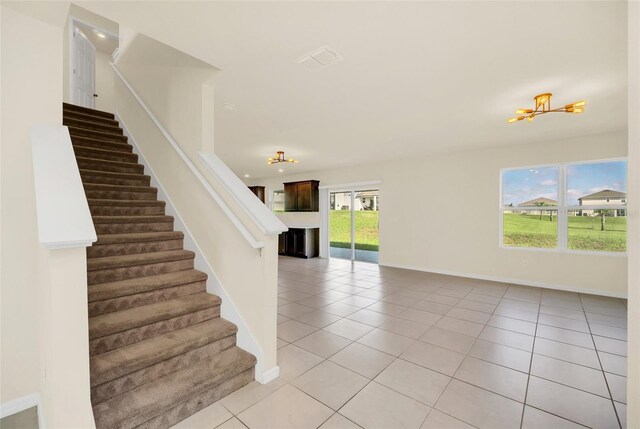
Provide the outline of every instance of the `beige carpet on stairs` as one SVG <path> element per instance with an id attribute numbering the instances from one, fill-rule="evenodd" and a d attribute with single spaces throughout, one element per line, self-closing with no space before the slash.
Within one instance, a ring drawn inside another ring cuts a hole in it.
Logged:
<path id="1" fill-rule="evenodd" d="M 165 202 L 157 200 L 157 189 L 150 186 L 150 178 L 144 171 L 113 114 L 63 103 L 63 124 L 68 127 L 98 239 L 87 251 L 91 392 L 91 400 L 98 429 L 133 428 L 167 428 L 252 381 L 254 377 L 255 357 L 236 346 L 236 326 L 220 317 L 220 297 L 206 293 L 207 275 L 194 269 L 194 253 L 183 249 L 183 233 L 173 229 L 173 217 L 165 215 Z"/>

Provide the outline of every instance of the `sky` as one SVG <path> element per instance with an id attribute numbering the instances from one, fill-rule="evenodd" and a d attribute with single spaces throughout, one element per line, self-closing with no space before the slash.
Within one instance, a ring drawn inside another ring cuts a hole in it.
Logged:
<path id="1" fill-rule="evenodd" d="M 567 205 L 578 205 L 578 198 L 602 190 L 607 189 L 626 192 L 626 161 L 612 161 L 608 162 L 570 165 L 566 167 L 567 179 Z M 558 179 L 559 171 L 558 167 L 544 167 L 515 170 L 510 170 L 503 172 L 503 205 L 512 204 L 516 206 L 521 203 L 541 197 L 552 199 L 558 201 Z"/>

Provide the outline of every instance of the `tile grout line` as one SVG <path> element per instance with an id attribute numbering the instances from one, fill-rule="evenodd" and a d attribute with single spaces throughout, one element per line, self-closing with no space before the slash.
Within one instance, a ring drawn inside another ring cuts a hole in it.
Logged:
<path id="1" fill-rule="evenodd" d="M 442 396 L 450 384 L 451 382 L 455 377 L 456 372 L 458 371 L 459 367 L 462 363 L 463 362 L 461 362 L 451 376 L 449 376 L 449 381 L 445 387 L 440 394 L 438 398 L 435 402 L 433 407 L 432 408 L 443 413 L 447 415 L 451 415 L 443 411 L 436 408 L 436 407 Z M 469 352 L 473 347 L 473 346 L 477 341 L 482 332 L 482 330 L 475 339 L 471 346 L 465 355 L 465 357 L 463 360 L 468 356 L 469 356 Z M 493 312 L 491 314 L 492 317 L 495 312 L 503 298 L 501 297 Z M 476 427 L 476 426 L 472 424 L 458 418 L 459 417 L 451 416 L 452 417 L 471 425 L 472 426 Z M 466 383 L 467 382 L 457 379 L 456 380 Z M 472 291 L 468 292 L 467 295 L 473 291 L 473 288 Z M 476 387 L 481 388 L 480 386 L 476 386 Z M 474 384 L 468 383 L 469 384 L 473 385 Z M 487 326 L 485 323 L 485 327 Z M 506 294 L 506 289 L 505 292 Z M 483 329 L 484 331 L 484 326 Z M 496 392 L 491 392 L 494 393 Z"/>
<path id="2" fill-rule="evenodd" d="M 541 291 L 540 301 L 538 304 L 538 310 L 535 330 L 534 333 L 533 341 L 530 360 L 529 366 L 529 370 L 527 376 L 527 381 L 525 391 L 525 395 L 523 401 L 523 406 L 521 418 L 520 429 L 522 429 L 524 424 L 524 419 L 527 403 L 530 379 L 531 379 L 531 372 L 534 355 L 536 339 L 537 339 L 538 322 L 539 320 L 542 303 L 542 293 Z"/>
<path id="3" fill-rule="evenodd" d="M 595 341 L 591 332 L 591 326 L 582 302 L 582 294 L 579 294 L 580 299 L 583 310 L 585 317 L 590 333 L 591 340 L 592 340 L 597 359 L 600 365 L 600 369 L 605 382 L 605 384 L 609 393 L 611 404 L 613 408 L 619 427 L 622 429 L 622 425 L 618 411 L 615 405 L 607 377 L 606 376 L 600 357 L 599 351 L 596 346 Z"/>

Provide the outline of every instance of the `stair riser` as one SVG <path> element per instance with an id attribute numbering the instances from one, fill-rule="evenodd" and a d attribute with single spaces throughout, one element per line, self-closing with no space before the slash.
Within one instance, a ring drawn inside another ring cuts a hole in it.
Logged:
<path id="1" fill-rule="evenodd" d="M 130 191 L 108 190 L 85 189 L 86 198 L 97 199 L 128 200 L 144 200 L 157 201 L 157 192 L 142 192 Z"/>
<path id="2" fill-rule="evenodd" d="M 206 282 L 199 282 L 173 287 L 160 289 L 153 291 L 98 301 L 89 303 L 89 316 L 92 317 L 112 312 L 125 310 L 145 305 L 152 304 L 192 294 L 206 291 Z"/>
<path id="3" fill-rule="evenodd" d="M 108 153 L 102 152 L 96 148 L 95 149 L 89 148 L 82 148 L 74 145 L 74 151 L 77 157 L 78 156 L 90 158 L 124 162 L 137 163 L 138 161 L 138 155 L 131 153 L 120 152 L 114 153 L 115 152 Z"/>
<path id="4" fill-rule="evenodd" d="M 63 119 L 63 125 L 68 126 L 82 127 L 88 129 L 122 135 L 123 133 L 122 129 L 117 126 L 107 124 L 99 122 L 93 121 L 89 118 L 85 119 L 70 118 L 72 117 L 65 116 Z"/>
<path id="5" fill-rule="evenodd" d="M 193 258 L 189 259 L 158 263 L 108 269 L 92 271 L 88 272 L 88 283 L 89 285 L 107 282 L 116 281 L 164 273 L 193 269 Z"/>
<path id="6" fill-rule="evenodd" d="M 104 117 L 97 116 L 84 114 L 82 113 L 64 109 L 63 120 L 71 119 L 72 120 L 78 120 L 90 122 L 94 122 L 100 124 L 108 125 L 114 127 L 119 127 L 119 124 L 117 120 Z"/>
<path id="7" fill-rule="evenodd" d="M 95 216 L 127 216 L 150 215 L 165 215 L 165 208 L 162 206 L 112 206 L 94 205 L 90 205 L 91 214 Z"/>
<path id="8" fill-rule="evenodd" d="M 108 132 L 99 132 L 96 130 L 73 128 L 69 128 L 69 132 L 71 136 L 82 136 L 105 141 L 123 143 L 127 143 L 127 137 L 119 134 L 115 134 Z"/>
<path id="9" fill-rule="evenodd" d="M 110 163 L 91 160 L 77 160 L 78 166 L 81 169 L 114 172 L 131 173 L 138 174 L 142 174 L 144 170 L 144 166 L 137 164 L 126 165 L 120 164 L 114 164 Z"/>
<path id="10" fill-rule="evenodd" d="M 104 184 L 114 185 L 133 186 L 150 186 L 150 176 L 141 176 L 138 178 L 129 177 L 125 176 L 105 176 L 97 174 L 87 173 L 80 172 L 82 181 L 85 183 Z"/>
<path id="11" fill-rule="evenodd" d="M 91 400 L 93 405 L 96 405 L 120 394 L 125 393 L 142 385 L 153 381 L 163 376 L 185 368 L 203 359 L 214 355 L 234 346 L 236 341 L 236 336 L 234 334 L 190 351 L 178 355 L 153 365 L 91 388 Z"/>
<path id="12" fill-rule="evenodd" d="M 183 239 L 176 239 L 174 240 L 170 240 L 154 241 L 129 243 L 97 244 L 87 248 L 87 257 L 90 258 L 112 256 L 125 255 L 156 252 L 174 250 L 179 250 L 183 248 Z"/>
<path id="13" fill-rule="evenodd" d="M 104 112 L 80 106 L 65 103 L 63 106 L 63 114 L 66 114 L 68 112 L 78 112 L 87 115 L 114 120 L 115 116 L 111 113 L 107 112 Z"/>
<path id="14" fill-rule="evenodd" d="M 120 234 L 142 232 L 165 232 L 173 230 L 173 224 L 172 220 L 167 222 L 132 223 L 106 223 L 94 224 L 97 235 L 108 234 Z"/>
<path id="15" fill-rule="evenodd" d="M 215 387 L 199 394 L 193 396 L 187 401 L 146 422 L 135 426 L 137 429 L 147 429 L 168 428 L 174 425 L 219 400 L 246 385 L 255 379 L 255 369 L 251 368 L 227 380 Z M 124 426 L 127 427 L 134 427 L 134 426 Z"/>
<path id="16" fill-rule="evenodd" d="M 150 324 L 118 333 L 94 339 L 90 339 L 90 355 L 93 356 L 150 338 L 190 326 L 215 318 L 219 317 L 220 313 L 220 306 L 215 306 L 166 320 Z"/>

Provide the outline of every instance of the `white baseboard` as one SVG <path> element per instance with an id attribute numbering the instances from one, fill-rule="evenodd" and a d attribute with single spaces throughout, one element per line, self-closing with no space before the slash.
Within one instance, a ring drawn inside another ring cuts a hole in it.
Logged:
<path id="1" fill-rule="evenodd" d="M 279 366 L 275 366 L 277 367 L 271 368 L 271 369 L 261 373 L 261 374 L 256 373 L 256 381 L 260 382 L 262 384 L 266 384 L 273 380 L 274 380 L 279 377 L 279 373 L 280 371 Z"/>
<path id="2" fill-rule="evenodd" d="M 447 270 L 433 269 L 408 265 L 381 263 L 380 266 L 405 269 L 424 272 L 482 280 L 493 281 L 501 283 L 505 283 L 528 286 L 572 292 L 610 297 L 616 298 L 627 299 L 627 294 L 625 293 L 598 290 L 568 285 L 555 284 L 519 279 L 513 279 L 496 276 L 490 276 L 478 274 L 473 274 Z"/>
<path id="3" fill-rule="evenodd" d="M 123 130 L 124 135 L 128 137 L 134 151 L 139 157 L 139 161 L 145 168 L 145 174 L 151 175 L 151 185 L 158 189 L 158 199 L 166 201 L 166 214 L 174 217 L 174 229 L 184 233 L 184 248 L 195 253 L 194 268 L 208 274 L 207 291 L 220 297 L 222 301 L 221 310 L 221 317 L 233 323 L 238 327 L 237 338 L 237 346 L 256 356 L 257 361 L 255 371 L 256 380 L 263 384 L 278 376 L 279 372 L 279 367 L 264 369 L 264 353 L 251 333 L 242 317 L 211 266 L 204 257 L 203 253 L 179 213 L 175 208 L 170 197 L 165 192 L 154 171 L 140 150 L 135 139 L 129 131 L 126 125 L 116 112 L 115 116 Z M 276 376 L 272 377 L 275 370 Z"/>
<path id="4" fill-rule="evenodd" d="M 45 429 L 41 405 L 41 397 L 39 393 L 34 393 L 29 395 L 23 396 L 7 402 L 0 404 L 0 419 L 15 414 L 33 407 L 36 407 L 39 429 Z"/>

